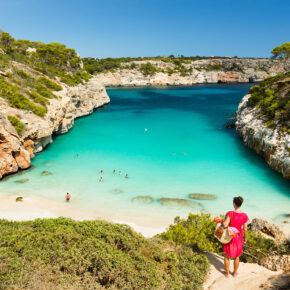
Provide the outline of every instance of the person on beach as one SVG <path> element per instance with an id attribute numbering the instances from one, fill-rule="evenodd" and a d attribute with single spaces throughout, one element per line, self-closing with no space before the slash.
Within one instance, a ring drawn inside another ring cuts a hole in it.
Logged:
<path id="1" fill-rule="evenodd" d="M 114 168 L 113 173 L 114 174 L 116 174 L 116 170 Z"/>
<path id="2" fill-rule="evenodd" d="M 128 174 L 127 175 L 126 173 L 125 178 L 128 178 Z"/>
<path id="3" fill-rule="evenodd" d="M 99 181 L 102 182 L 103 182 L 103 177 L 100 177 Z"/>
<path id="4" fill-rule="evenodd" d="M 100 174 L 103 174 L 105 172 L 102 170 L 101 169 Z"/>
<path id="5" fill-rule="evenodd" d="M 123 172 L 119 171 L 119 175 L 122 175 L 122 173 Z"/>
<path id="6" fill-rule="evenodd" d="M 234 211 L 230 211 L 226 214 L 226 218 L 222 225 L 226 228 L 230 226 L 231 227 L 235 227 L 239 232 L 238 236 L 233 237 L 231 241 L 227 244 L 224 244 L 223 248 L 225 255 L 224 259 L 225 269 L 225 277 L 229 277 L 230 258 L 234 258 L 234 268 L 233 277 L 237 277 L 237 273 L 239 265 L 239 257 L 241 256 L 243 248 L 243 243 L 246 243 L 248 218 L 247 214 L 243 213 L 240 208 L 243 202 L 243 198 L 240 196 L 234 197 L 233 202 Z"/>
<path id="7" fill-rule="evenodd" d="M 66 198 L 66 202 L 69 202 L 71 197 L 71 196 L 68 192 L 65 197 Z"/>

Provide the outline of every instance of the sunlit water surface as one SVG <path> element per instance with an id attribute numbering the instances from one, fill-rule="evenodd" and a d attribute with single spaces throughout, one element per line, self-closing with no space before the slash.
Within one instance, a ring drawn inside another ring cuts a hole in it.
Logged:
<path id="1" fill-rule="evenodd" d="M 263 159 L 244 146 L 234 129 L 225 129 L 226 120 L 236 111 L 238 104 L 249 88 L 250 84 L 238 85 L 198 85 L 193 87 L 157 89 L 153 88 L 131 89 L 109 89 L 108 93 L 111 99 L 111 104 L 95 111 L 92 115 L 76 120 L 74 128 L 66 134 L 55 137 L 53 143 L 43 152 L 33 159 L 34 168 L 20 176 L 16 175 L 0 183 L 0 191 L 10 194 L 35 195 L 63 202 L 65 193 L 70 192 L 72 196 L 72 204 L 84 212 L 105 215 L 109 219 L 136 222 L 142 225 L 158 226 L 168 224 L 177 215 L 185 216 L 190 212 L 206 211 L 216 215 L 231 209 L 233 196 L 241 195 L 246 199 L 243 209 L 251 217 L 263 217 L 281 225 L 286 218 L 282 216 L 289 213 L 290 204 L 289 183 L 269 167 Z M 216 200 L 198 201 L 193 208 L 178 206 L 169 207 L 161 204 L 158 199 L 164 197 L 187 199 L 189 193 L 208 193 L 217 195 Z M 153 202 L 148 204 L 131 202 L 133 198 L 142 195 L 153 197 Z M 14 181 L 28 177 L 28 182 L 19 184 Z M 43 170 L 52 172 L 52 175 L 40 176 Z M 102 175 L 104 182 L 99 182 L 100 170 L 105 171 Z M 126 173 L 130 178 L 123 178 Z M 113 174 L 114 168 L 118 174 Z"/>

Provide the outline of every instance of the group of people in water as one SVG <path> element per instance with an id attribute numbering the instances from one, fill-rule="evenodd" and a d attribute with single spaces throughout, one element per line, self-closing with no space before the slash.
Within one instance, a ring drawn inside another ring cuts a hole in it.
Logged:
<path id="1" fill-rule="evenodd" d="M 99 178 L 99 182 L 103 182 L 104 180 L 102 176 Z M 113 173 L 115 176 L 117 172 L 114 168 Z M 120 170 L 118 174 L 120 175 L 123 175 L 123 172 L 121 171 Z M 104 171 L 102 170 L 101 169 L 100 174 L 104 174 Z M 127 175 L 126 173 L 125 178 L 129 178 L 128 173 Z"/>

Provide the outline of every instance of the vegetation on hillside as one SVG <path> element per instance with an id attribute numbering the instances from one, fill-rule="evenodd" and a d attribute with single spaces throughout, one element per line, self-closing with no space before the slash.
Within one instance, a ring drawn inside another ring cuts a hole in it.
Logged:
<path id="1" fill-rule="evenodd" d="M 278 125 L 283 131 L 290 133 L 290 129 L 289 125 L 290 121 L 290 72 L 283 74 L 279 74 L 273 77 L 268 77 L 258 85 L 251 88 L 250 91 L 251 96 L 248 101 L 248 106 L 255 107 L 259 110 L 261 118 L 263 118 L 268 126 L 275 129 Z"/>
<path id="2" fill-rule="evenodd" d="M 228 57 L 198 57 L 200 56 L 192 57 L 194 56 L 187 57 L 182 55 L 177 57 L 173 55 L 167 57 L 163 56 L 151 57 L 142 57 L 132 58 L 128 57 L 118 58 L 107 58 L 103 59 L 91 58 L 83 58 L 84 66 L 88 73 L 93 74 L 112 72 L 119 70 L 126 69 L 136 69 L 142 72 L 144 76 L 154 75 L 155 73 L 160 72 L 166 73 L 169 75 L 176 73 L 182 76 L 187 76 L 191 74 L 193 69 L 186 65 L 192 64 L 193 61 L 205 59 L 231 59 Z M 197 67 L 194 69 L 201 70 L 205 70 L 209 71 L 222 69 L 226 71 L 235 71 L 244 72 L 238 64 L 233 63 L 232 66 L 223 66 L 219 64 L 202 67 Z M 167 63 L 173 65 L 172 67 L 165 70 L 152 63 L 157 61 Z M 238 59 L 236 56 L 234 59 Z"/>
<path id="3" fill-rule="evenodd" d="M 39 42 L 33 42 L 26 40 L 16 40 L 7 33 L 5 32 L 0 32 L 0 48 L 4 53 L 0 53 L 0 70 L 8 66 L 10 61 L 14 61 L 28 65 L 35 70 L 43 73 L 52 78 L 59 77 L 61 81 L 69 85 L 76 85 L 90 78 L 90 76 L 82 67 L 82 63 L 80 58 L 77 54 L 74 49 L 68 49 L 65 45 L 57 43 L 52 43 L 46 44 Z"/>
<path id="4" fill-rule="evenodd" d="M 39 219 L 28 222 L 13 222 L 1 220 L 0 225 L 1 238 L 0 243 L 0 289 L 7 289 L 89 289 L 201 289 L 209 265 L 205 256 L 193 252 L 187 247 L 174 247 L 171 243 L 156 239 L 147 240 L 133 231 L 128 226 L 108 223 L 103 221 L 91 221 L 79 222 L 64 218 L 56 219 Z"/>

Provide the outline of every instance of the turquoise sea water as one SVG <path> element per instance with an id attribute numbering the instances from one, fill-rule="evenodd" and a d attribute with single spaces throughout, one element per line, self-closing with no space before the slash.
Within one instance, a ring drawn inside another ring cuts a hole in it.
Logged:
<path id="1" fill-rule="evenodd" d="M 0 183 L 1 191 L 9 194 L 36 195 L 63 202 L 65 193 L 70 192 L 72 196 L 71 204 L 84 211 L 107 216 L 112 219 L 130 221 L 143 225 L 158 226 L 170 223 L 176 215 L 186 216 L 189 212 L 208 211 L 215 215 L 231 210 L 233 196 L 242 195 L 245 199 L 244 210 L 250 217 L 259 216 L 269 219 L 279 224 L 286 219 L 283 214 L 289 214 L 290 202 L 289 181 L 284 180 L 281 175 L 270 169 L 264 160 L 249 149 L 245 147 L 233 129 L 225 129 L 226 120 L 236 111 L 239 102 L 249 89 L 249 84 L 237 85 L 197 85 L 192 87 L 159 89 L 153 88 L 131 89 L 107 89 L 111 100 L 110 104 L 97 110 L 92 115 L 76 120 L 74 128 L 66 134 L 55 137 L 53 143 L 33 160 L 35 168 L 19 176 L 16 175 Z M 162 197 L 187 198 L 189 193 L 208 193 L 217 195 L 217 200 L 201 201 L 192 208 L 162 206 L 157 200 Z M 133 197 L 140 195 L 148 195 L 154 198 L 154 202 L 150 204 L 139 204 L 132 202 Z M 19 185 L 13 181 L 28 177 L 28 182 Z M 99 182 L 100 170 L 104 171 L 104 182 Z M 50 171 L 53 175 L 41 176 L 42 170 Z M 126 173 L 130 176 L 127 180 L 123 177 Z M 117 172 L 116 176 L 112 173 L 114 168 Z M 120 169 L 124 175 L 118 174 Z"/>

